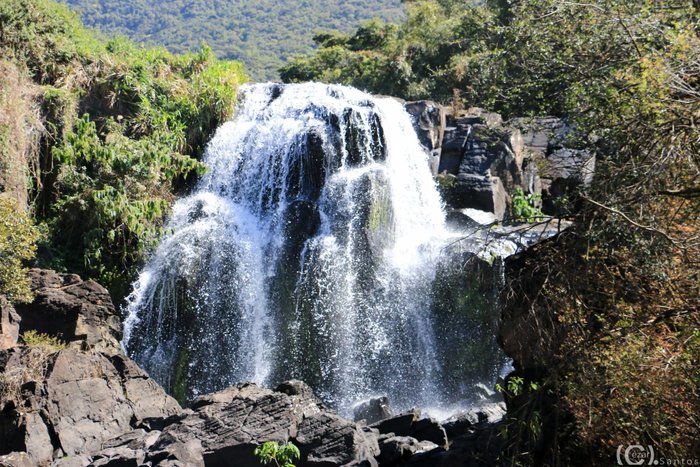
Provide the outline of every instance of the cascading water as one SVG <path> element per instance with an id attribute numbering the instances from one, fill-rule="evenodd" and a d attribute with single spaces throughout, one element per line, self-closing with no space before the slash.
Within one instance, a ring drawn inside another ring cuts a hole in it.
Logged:
<path id="1" fill-rule="evenodd" d="M 165 236 L 136 283 L 129 299 L 124 341 L 128 353 L 171 392 L 183 399 L 248 380 L 267 385 L 295 377 L 307 381 L 324 401 L 347 415 L 354 402 L 376 395 L 388 395 L 396 408 L 446 406 L 469 400 L 476 383 L 494 384 L 503 363 L 495 343 L 490 288 L 464 284 L 461 257 L 445 247 L 449 241 L 440 198 L 428 168 L 427 159 L 401 103 L 389 98 L 375 98 L 351 88 L 310 83 L 298 85 L 257 84 L 243 87 L 236 119 L 220 127 L 204 155 L 209 170 L 191 195 L 175 203 Z M 454 290 L 467 287 L 479 292 L 466 299 Z"/>

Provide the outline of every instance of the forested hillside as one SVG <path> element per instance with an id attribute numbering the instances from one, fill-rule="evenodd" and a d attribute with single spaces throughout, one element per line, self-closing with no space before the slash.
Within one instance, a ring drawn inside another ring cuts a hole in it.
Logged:
<path id="1" fill-rule="evenodd" d="M 163 45 L 173 52 L 196 51 L 205 41 L 220 58 L 242 60 L 252 78 L 260 80 L 277 78 L 277 69 L 294 55 L 309 52 L 313 46 L 312 35 L 318 31 L 350 31 L 364 21 L 374 18 L 397 20 L 404 16 L 400 0 L 260 0 L 251 2 L 242 0 L 178 0 L 159 2 L 147 0 L 62 0 L 81 13 L 84 24 L 98 28 L 108 34 L 123 34 L 139 42 L 155 45 Z"/>
<path id="2" fill-rule="evenodd" d="M 633 443 L 653 446 L 657 456 L 669 459 L 698 458 L 698 421 L 700 414 L 700 69 L 700 5 L 699 1 L 601 0 L 568 3 L 557 0 L 491 0 L 473 9 L 455 0 L 411 1 L 406 21 L 396 26 L 377 23 L 357 30 L 354 34 L 317 35 L 318 49 L 313 55 L 293 61 L 281 73 L 288 82 L 312 80 L 350 84 L 375 92 L 411 99 L 431 98 L 452 105 L 455 112 L 475 105 L 500 112 L 506 117 L 553 114 L 567 119 L 578 133 L 569 143 L 596 156 L 596 175 L 592 187 L 560 201 L 563 216 L 573 221 L 575 226 L 524 259 L 519 274 L 510 278 L 503 297 L 504 316 L 520 317 L 517 333 L 533 345 L 533 360 L 511 377 L 508 441 L 505 465 L 611 465 L 616 447 Z"/>

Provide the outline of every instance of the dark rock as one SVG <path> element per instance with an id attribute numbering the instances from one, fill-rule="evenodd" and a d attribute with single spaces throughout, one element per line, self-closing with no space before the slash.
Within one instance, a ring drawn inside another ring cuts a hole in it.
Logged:
<path id="1" fill-rule="evenodd" d="M 110 295 L 105 288 L 93 281 L 82 281 L 78 275 L 58 273 L 50 270 L 32 269 L 30 273 L 32 288 L 35 298 L 30 304 L 18 304 L 15 309 L 21 317 L 20 332 L 32 330 L 54 336 L 76 348 L 91 349 L 107 353 L 117 353 L 121 351 L 120 343 L 121 331 L 120 319 L 113 305 Z"/>
<path id="2" fill-rule="evenodd" d="M 13 306 L 9 302 L 4 295 L 0 295 L 0 350 L 11 348 L 17 344 L 19 333 L 21 317 L 16 312 Z"/>
<path id="3" fill-rule="evenodd" d="M 158 439 L 150 449 L 147 458 L 150 462 L 174 461 L 199 463 L 200 457 L 207 466 L 230 465 L 231 459 L 236 459 L 237 466 L 256 466 L 260 464 L 253 454 L 255 447 L 267 441 L 285 442 L 291 440 L 300 448 L 303 458 L 301 465 L 354 465 L 364 462 L 372 463 L 379 452 L 375 433 L 362 431 L 356 424 L 324 410 L 308 386 L 299 381 L 287 381 L 277 388 L 285 392 L 274 392 L 249 383 L 239 385 L 196 399 L 191 406 L 192 411 L 166 426 Z"/>
<path id="4" fill-rule="evenodd" d="M 411 430 L 413 423 L 420 418 L 420 410 L 412 410 L 374 424 L 370 427 L 377 429 L 382 434 L 393 434 L 399 436 L 408 436 Z"/>
<path id="5" fill-rule="evenodd" d="M 404 104 L 404 108 L 413 118 L 414 127 L 421 143 L 429 153 L 440 148 L 444 136 L 446 117 L 445 109 L 441 106 L 431 101 L 416 101 Z"/>
<path id="6" fill-rule="evenodd" d="M 365 432 L 351 422 L 331 413 L 323 413 L 304 418 L 299 427 L 299 431 L 295 441 L 301 452 L 304 466 L 352 466 L 356 465 L 377 466 L 375 458 L 380 452 L 377 437 L 373 432 Z"/>
<path id="7" fill-rule="evenodd" d="M 393 436 L 389 436 L 380 439 L 379 443 L 381 452 L 377 459 L 381 466 L 392 465 L 406 460 L 416 453 L 425 452 L 438 448 L 436 444 L 426 441 L 420 442 L 414 438 L 410 437 Z"/>
<path id="8" fill-rule="evenodd" d="M 462 412 L 454 415 L 442 424 L 449 439 L 452 440 L 468 432 L 478 424 L 487 423 L 495 423 L 501 420 L 505 416 L 506 410 L 505 403 L 500 402 L 496 403 L 487 403 L 475 409 Z"/>
<path id="9" fill-rule="evenodd" d="M 298 380 L 290 380 L 282 383 L 276 387 L 274 391 L 286 394 L 290 397 L 295 415 L 300 419 L 304 416 L 308 416 L 317 414 L 326 409 L 319 399 L 315 396 L 310 386 L 303 382 Z"/>
<path id="10" fill-rule="evenodd" d="M 546 153 L 551 150 L 565 146 L 567 139 L 571 133 L 571 129 L 561 118 L 545 116 L 546 117 L 520 118 L 514 118 L 507 122 L 507 125 L 520 130 L 522 135 L 522 141 L 525 147 L 531 150 Z"/>
<path id="11" fill-rule="evenodd" d="M 160 431 L 154 431 L 148 432 L 143 429 L 137 429 L 107 441 L 103 445 L 103 449 L 94 456 L 93 466 L 137 466 L 143 464 L 145 461 L 147 451 L 156 441 L 160 435 Z"/>
<path id="12" fill-rule="evenodd" d="M 508 195 L 501 181 L 498 177 L 492 177 L 488 175 L 479 175 L 464 173 L 463 172 L 458 175 L 454 190 L 455 207 L 460 208 L 471 208 L 493 213 L 496 218 L 500 220 L 504 217 L 507 205 Z"/>
<path id="13" fill-rule="evenodd" d="M 18 348 L 0 352 L 0 361 L 5 361 L 2 370 L 7 387 L 21 387 L 11 397 L 14 408 L 10 409 L 6 400 L 4 409 L 0 414 L 0 454 L 12 451 L 26 451 L 36 463 L 47 462 L 58 455 L 75 456 L 99 452 L 106 441 L 130 431 L 139 420 L 148 417 L 166 417 L 181 411 L 181 407 L 141 370 L 124 356 L 110 356 L 96 352 L 86 352 L 68 349 L 55 352 L 42 348 Z M 114 364 L 114 360 L 121 361 L 119 365 Z M 2 352 L 14 354 L 2 356 Z"/>
<path id="14" fill-rule="evenodd" d="M 367 423 L 370 424 L 392 417 L 393 413 L 389 403 L 389 399 L 386 397 L 378 397 L 380 398 L 371 399 L 361 403 L 354 408 L 354 420 L 357 421 L 363 420 Z"/>
<path id="15" fill-rule="evenodd" d="M 202 444 L 200 440 L 192 436 L 186 436 L 180 437 L 171 433 L 163 433 L 152 447 L 147 456 L 146 461 L 159 466 L 168 465 L 185 467 L 186 466 L 201 467 L 205 466 Z M 240 465 L 255 465 L 241 463 Z M 228 460 L 235 459 L 237 457 L 232 457 Z M 211 464 L 214 465 L 227 465 L 225 464 Z"/>
<path id="16" fill-rule="evenodd" d="M 486 126 L 479 117 L 457 119 L 455 127 L 450 127 L 446 130 L 439 170 L 441 174 L 452 174 L 457 177 L 450 190 L 442 190 L 451 206 L 455 208 L 472 208 L 494 213 L 499 220 L 503 219 L 509 200 L 509 193 L 523 183 L 522 165 L 523 161 L 522 139 L 519 130 Z"/>
<path id="17" fill-rule="evenodd" d="M 446 433 L 444 429 L 438 422 L 438 421 L 432 418 L 424 418 L 413 422 L 409 431 L 409 436 L 413 437 L 421 441 L 429 441 L 441 447 L 447 448 L 448 444 L 448 441 Z"/>

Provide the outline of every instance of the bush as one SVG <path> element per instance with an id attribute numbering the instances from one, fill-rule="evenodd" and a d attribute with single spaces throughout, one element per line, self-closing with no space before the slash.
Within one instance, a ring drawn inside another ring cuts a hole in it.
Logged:
<path id="1" fill-rule="evenodd" d="M 300 451 L 293 443 L 289 442 L 282 444 L 272 441 L 268 441 L 255 449 L 254 454 L 260 459 L 261 463 L 266 464 L 273 462 L 278 467 L 295 467 L 293 461 L 300 458 Z"/>
<path id="2" fill-rule="evenodd" d="M 55 337 L 43 333 L 39 333 L 33 330 L 29 330 L 24 332 L 21 337 L 23 342 L 29 347 L 42 348 L 52 352 L 58 351 L 66 348 L 66 344 Z"/>
<path id="3" fill-rule="evenodd" d="M 0 256 L 3 260 L 0 264 L 0 293 L 5 294 L 10 301 L 21 302 L 31 301 L 30 281 L 23 263 L 33 258 L 36 251 L 36 244 L 39 235 L 28 214 L 20 207 L 16 201 L 0 196 Z"/>

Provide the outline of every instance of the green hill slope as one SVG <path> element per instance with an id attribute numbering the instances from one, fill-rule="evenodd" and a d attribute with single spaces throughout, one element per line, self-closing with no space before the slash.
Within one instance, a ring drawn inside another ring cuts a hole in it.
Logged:
<path id="1" fill-rule="evenodd" d="M 260 80 L 277 78 L 277 70 L 293 55 L 310 52 L 313 45 L 312 37 L 318 30 L 336 30 L 349 32 L 362 22 L 371 19 L 398 20 L 404 15 L 400 0 L 260 0 L 253 2 L 238 0 L 171 0 L 164 2 L 149 0 L 62 0 L 80 13 L 85 24 L 99 29 L 108 34 L 123 34 L 139 42 L 165 46 L 174 53 L 197 50 L 203 41 L 213 48 L 219 58 L 241 59 L 252 78 Z"/>

